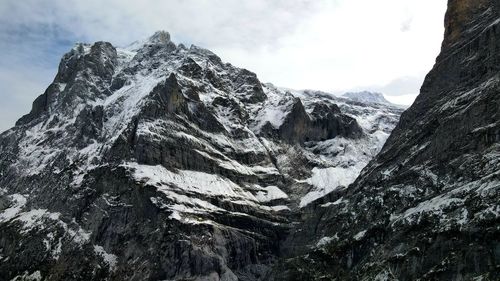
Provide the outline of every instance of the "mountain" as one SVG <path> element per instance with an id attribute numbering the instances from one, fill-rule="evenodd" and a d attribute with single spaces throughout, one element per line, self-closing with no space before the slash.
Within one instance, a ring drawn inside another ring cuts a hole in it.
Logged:
<path id="1" fill-rule="evenodd" d="M 380 150 L 399 119 L 402 109 L 390 105 L 364 104 L 313 91 L 286 91 L 269 84 L 262 84 L 254 73 L 223 62 L 214 53 L 202 48 L 173 43 L 168 32 L 157 32 L 150 38 L 123 48 L 116 48 L 109 43 L 79 44 L 62 57 L 57 75 L 45 92 L 36 99 L 30 112 L 18 120 L 16 126 L 0 135 L 0 280 L 261 280 L 272 277 L 272 268 L 281 254 L 281 242 L 300 220 L 301 211 L 334 190 L 343 188 L 353 182 L 363 168 Z"/>
<path id="2" fill-rule="evenodd" d="M 0 280 L 386 280 L 499 280 L 500 238 L 500 3 L 496 0 L 449 0 L 442 49 L 414 104 L 406 111 L 388 104 L 358 102 L 318 91 L 292 91 L 261 83 L 254 73 L 225 63 L 208 49 L 173 43 L 165 31 L 125 48 L 116 48 L 109 43 L 79 44 L 62 57 L 54 82 L 35 100 L 31 111 L 0 137 Z"/>
<path id="3" fill-rule="evenodd" d="M 405 112 L 381 151 L 363 170 L 354 183 L 347 188 L 334 190 L 327 199 L 310 205 L 302 213 L 302 224 L 295 227 L 282 247 L 287 254 L 275 271 L 276 280 L 499 280 L 500 238 L 500 2 L 495 0 L 449 0 L 445 21 L 446 30 L 441 52 L 428 75 L 414 104 Z"/>
<path id="4" fill-rule="evenodd" d="M 373 103 L 388 104 L 392 104 L 384 98 L 383 94 L 375 92 L 361 91 L 363 92 L 348 92 L 343 94 L 342 97 L 344 97 L 350 99 L 354 101 L 366 103 Z"/>

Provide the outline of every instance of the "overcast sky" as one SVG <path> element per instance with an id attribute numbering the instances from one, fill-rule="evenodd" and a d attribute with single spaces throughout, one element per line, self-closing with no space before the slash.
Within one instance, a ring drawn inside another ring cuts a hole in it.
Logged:
<path id="1" fill-rule="evenodd" d="M 289 88 L 302 89 L 316 89 L 336 93 L 354 90 L 369 90 L 383 92 L 389 100 L 404 104 L 410 104 L 418 92 L 425 75 L 431 68 L 439 51 L 444 30 L 443 25 L 446 0 L 213 0 L 148 0 L 136 1 L 114 0 L 87 0 L 83 1 L 61 0 L 0 0 L 0 132 L 11 127 L 18 118 L 29 111 L 32 101 L 44 91 L 55 75 L 60 57 L 76 42 L 110 41 L 117 46 L 123 46 L 153 34 L 157 30 L 169 30 L 175 43 L 194 44 L 211 49 L 225 61 L 256 72 L 261 81 Z"/>

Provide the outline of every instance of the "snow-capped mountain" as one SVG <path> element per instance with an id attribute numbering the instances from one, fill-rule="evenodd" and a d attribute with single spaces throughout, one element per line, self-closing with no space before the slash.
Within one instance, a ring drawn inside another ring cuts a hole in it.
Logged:
<path id="1" fill-rule="evenodd" d="M 401 108 L 386 103 L 362 102 L 317 91 L 292 91 L 261 83 L 253 72 L 227 64 L 207 49 L 173 43 L 168 33 L 162 31 L 122 49 L 105 42 L 78 44 L 63 57 L 53 83 L 34 101 L 32 111 L 20 119 L 14 127 L 0 135 L 0 280 L 441 280 L 499 280 L 500 162 L 500 6 L 497 0 L 450 0 L 445 22 L 446 30 L 441 52 L 415 103 L 403 113 Z"/>
<path id="2" fill-rule="evenodd" d="M 1 175 L 0 228 L 1 234 L 0 271 L 7 280 L 37 278 L 53 280 L 124 280 L 178 280 L 259 280 L 271 273 L 271 267 L 280 254 L 280 241 L 296 221 L 295 215 L 312 202 L 335 190 L 347 187 L 379 151 L 397 123 L 402 110 L 389 105 L 364 104 L 313 91 L 285 91 L 270 84 L 262 84 L 252 72 L 232 66 L 205 49 L 174 44 L 167 32 L 158 32 L 147 40 L 135 43 L 126 48 L 116 48 L 109 43 L 78 44 L 62 58 L 57 76 L 44 93 L 34 101 L 32 111 L 18 120 L 15 127 L 0 135 L 0 169 Z"/>
<path id="3" fill-rule="evenodd" d="M 348 92 L 343 94 L 342 97 L 344 97 L 350 99 L 354 101 L 365 103 L 374 103 L 387 104 L 391 104 L 390 102 L 386 100 L 383 94 L 375 92 L 363 91 L 359 92 Z"/>
<path id="4" fill-rule="evenodd" d="M 284 261 L 275 271 L 277 280 L 499 280 L 500 230 L 500 63 L 500 2 L 495 0 L 472 1 L 468 0 L 449 0 L 445 23 L 446 29 L 441 52 L 434 67 L 427 76 L 416 101 L 403 115 L 382 150 L 347 190 L 335 190 L 327 199 L 310 205 L 302 213 L 302 224 L 296 226 L 283 245 Z"/>

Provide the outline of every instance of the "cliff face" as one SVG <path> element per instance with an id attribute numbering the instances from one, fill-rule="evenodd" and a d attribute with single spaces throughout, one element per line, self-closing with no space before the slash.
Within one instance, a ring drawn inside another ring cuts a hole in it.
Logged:
<path id="1" fill-rule="evenodd" d="M 281 274 L 282 279 L 309 280 L 417 280 L 470 280 L 474 278 L 498 280 L 500 253 L 500 207 L 498 199 L 500 195 L 500 2 L 491 0 L 473 1 L 449 0 L 445 23 L 446 31 L 441 52 L 434 67 L 427 76 L 415 103 L 405 112 L 380 153 L 362 172 L 360 176 L 349 188 L 331 193 L 329 199 L 309 207 L 301 219 L 305 222 L 293 232 L 285 243 L 289 257 L 276 272 L 288 271 L 288 275 Z"/>
<path id="2" fill-rule="evenodd" d="M 379 150 L 398 120 L 402 109 L 388 105 L 362 104 L 324 94 L 286 91 L 269 84 L 262 84 L 254 73 L 225 63 L 210 51 L 195 46 L 187 47 L 172 43 L 167 32 L 158 32 L 147 40 L 125 48 L 116 48 L 109 43 L 78 44 L 62 58 L 57 76 L 45 92 L 34 101 L 32 111 L 20 119 L 14 128 L 0 134 L 0 280 L 262 280 L 267 278 L 280 253 L 279 242 L 295 222 L 294 213 L 331 190 L 352 182 L 360 171 Z M 325 186 L 324 178 L 337 180 L 334 185 Z"/>
<path id="3" fill-rule="evenodd" d="M 495 20 L 494 9 L 498 9 L 498 4 L 496 1 L 488 0 L 450 0 L 448 4 L 448 9 L 445 18 L 445 32 L 443 44 L 444 51 L 456 43 L 462 42 L 469 36 L 474 36 L 475 32 L 474 27 L 482 23 L 483 24 Z"/>
<path id="4" fill-rule="evenodd" d="M 232 66 L 206 49 L 173 44 L 167 32 L 158 32 L 146 41 L 121 49 L 104 42 L 77 45 L 62 58 L 58 74 L 42 96 L 37 98 L 30 113 L 21 118 L 14 128 L 0 134 L 0 280 L 400 280 L 499 280 L 500 244 L 500 2 L 491 0 L 449 1 L 443 47 L 433 69 L 428 74 L 415 103 L 399 117 L 401 109 L 387 104 L 358 102 L 315 91 L 288 91 L 260 82 L 254 73 Z"/>

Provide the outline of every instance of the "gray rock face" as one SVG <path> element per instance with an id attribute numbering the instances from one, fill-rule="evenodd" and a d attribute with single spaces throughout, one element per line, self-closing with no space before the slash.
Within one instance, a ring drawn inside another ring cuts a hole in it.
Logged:
<path id="1" fill-rule="evenodd" d="M 20 119 L 14 128 L 0 134 L 0 280 L 265 280 L 272 277 L 272 268 L 281 254 L 281 244 L 304 208 L 333 190 L 349 184 L 380 149 L 399 119 L 401 109 L 390 106 L 362 104 L 317 92 L 286 91 L 269 84 L 262 84 L 254 73 L 223 63 L 213 52 L 194 46 L 189 48 L 172 43 L 167 32 L 158 32 L 144 42 L 137 42 L 124 49 L 113 47 L 110 43 L 78 44 L 62 58 L 57 76 L 44 94 L 35 100 L 31 112 Z"/>
<path id="2" fill-rule="evenodd" d="M 500 87 L 500 4 L 493 0 L 450 0 L 442 51 L 413 106 L 402 114 L 399 108 L 378 103 L 357 102 L 316 91 L 289 91 L 261 83 L 254 73 L 222 62 L 216 55 L 206 49 L 173 44 L 167 32 L 157 32 L 149 39 L 120 50 L 107 43 L 79 44 L 62 58 L 57 76 L 44 93 L 34 101 L 32 111 L 20 119 L 14 128 L 0 134 L 0 280 L 497 280 L 499 271 L 500 109 L 499 95 Z"/>
<path id="3" fill-rule="evenodd" d="M 433 69 L 427 76 L 420 94 L 414 104 L 402 114 L 401 119 L 378 156 L 362 171 L 360 177 L 347 189 L 336 191 L 302 213 L 303 224 L 294 229 L 284 245 L 288 256 L 275 271 L 277 280 L 499 280 L 499 239 L 500 151 L 500 32 L 500 2 L 491 0 L 477 1 L 450 0 L 446 21 L 446 32 L 442 50 Z"/>
<path id="4" fill-rule="evenodd" d="M 290 143 L 302 143 L 312 141 L 323 141 L 337 137 L 344 137 L 353 139 L 361 137 L 363 133 L 361 128 L 354 118 L 340 113 L 340 111 L 335 104 L 331 105 L 321 103 L 314 105 L 311 114 L 307 113 L 299 97 L 295 98 L 292 102 L 290 113 L 286 117 L 282 125 L 276 131 L 269 122 L 266 128 L 268 135 L 273 135 L 277 134 L 280 138 Z"/>

